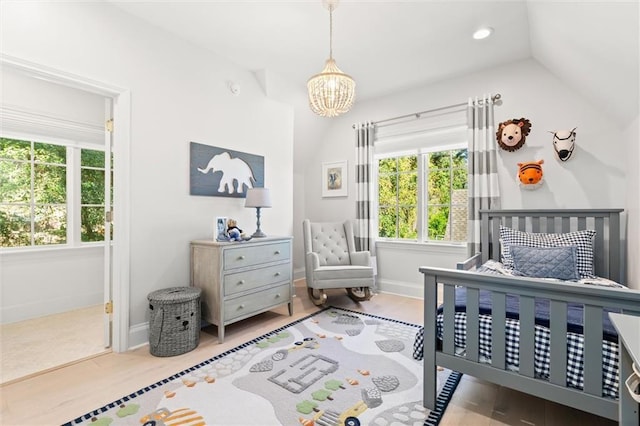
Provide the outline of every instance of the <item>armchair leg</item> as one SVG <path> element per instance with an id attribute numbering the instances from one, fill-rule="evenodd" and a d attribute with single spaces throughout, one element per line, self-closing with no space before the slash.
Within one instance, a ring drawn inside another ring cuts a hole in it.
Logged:
<path id="1" fill-rule="evenodd" d="M 369 287 L 355 287 L 353 288 L 346 288 L 349 297 L 353 300 L 357 302 L 366 301 L 371 299 L 371 292 Z"/>
<path id="2" fill-rule="evenodd" d="M 325 304 L 327 300 L 328 297 L 324 291 L 325 290 L 319 289 L 308 288 L 308 292 L 309 296 L 313 303 L 317 306 L 321 306 Z"/>

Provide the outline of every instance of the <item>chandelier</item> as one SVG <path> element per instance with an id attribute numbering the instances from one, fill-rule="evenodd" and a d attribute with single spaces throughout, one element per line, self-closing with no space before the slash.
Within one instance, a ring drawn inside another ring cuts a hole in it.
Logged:
<path id="1" fill-rule="evenodd" d="M 328 8 L 330 17 L 330 51 L 329 57 L 322 72 L 313 76 L 308 80 L 307 84 L 310 108 L 315 113 L 324 117 L 334 117 L 349 111 L 353 104 L 355 96 L 355 82 L 350 76 L 342 72 L 338 67 L 332 55 L 332 33 L 333 29 L 332 14 L 333 10 L 337 7 L 338 0 L 324 0 L 323 4 Z"/>

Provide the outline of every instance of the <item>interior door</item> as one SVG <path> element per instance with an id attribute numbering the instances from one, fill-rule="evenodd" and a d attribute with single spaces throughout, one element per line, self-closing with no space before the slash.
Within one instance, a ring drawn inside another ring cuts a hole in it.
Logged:
<path id="1" fill-rule="evenodd" d="M 112 193 L 111 189 L 112 185 L 112 171 L 111 157 L 113 137 L 113 103 L 111 98 L 105 98 L 105 124 L 104 147 L 105 157 L 104 196 L 105 204 L 104 227 L 104 305 L 103 327 L 104 347 L 109 348 L 112 344 L 112 317 L 113 313 L 112 294 L 112 255 L 111 246 L 112 224 Z"/>

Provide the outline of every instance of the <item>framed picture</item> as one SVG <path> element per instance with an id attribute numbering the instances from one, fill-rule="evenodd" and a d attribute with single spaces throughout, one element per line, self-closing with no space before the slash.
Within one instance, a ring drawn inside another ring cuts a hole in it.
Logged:
<path id="1" fill-rule="evenodd" d="M 264 187 L 264 157 L 224 148 L 191 142 L 190 147 L 190 195 L 211 196 L 241 198 L 245 198 L 247 189 L 255 187 Z"/>
<path id="2" fill-rule="evenodd" d="M 344 197 L 348 196 L 348 183 L 347 160 L 343 161 L 326 163 L 322 163 L 322 197 Z"/>
<path id="3" fill-rule="evenodd" d="M 217 241 L 228 241 L 227 227 L 227 223 L 228 217 L 216 217 L 214 225 L 214 239 Z"/>

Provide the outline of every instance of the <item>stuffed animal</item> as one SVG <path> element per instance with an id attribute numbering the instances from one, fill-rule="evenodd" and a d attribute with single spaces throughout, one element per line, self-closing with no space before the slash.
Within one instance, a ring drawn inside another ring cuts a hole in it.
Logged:
<path id="1" fill-rule="evenodd" d="M 518 167 L 518 178 L 520 182 L 521 187 L 527 189 L 537 189 L 542 185 L 543 181 L 543 172 L 542 165 L 545 161 L 541 159 L 542 160 L 530 162 L 517 163 Z"/>
<path id="2" fill-rule="evenodd" d="M 503 149 L 509 151 L 513 151 L 517 150 L 523 146 L 526 140 L 526 136 L 529 135 L 532 125 L 528 119 L 524 118 L 516 119 L 508 120 L 499 124 L 496 134 L 498 145 Z"/>
<path id="3" fill-rule="evenodd" d="M 550 131 L 553 135 L 553 144 L 556 155 L 559 160 L 563 162 L 568 161 L 571 157 L 573 153 L 575 146 L 575 141 L 576 135 L 575 128 L 570 130 Z"/>
<path id="4" fill-rule="evenodd" d="M 227 232 L 229 241 L 248 241 L 253 237 L 248 237 L 244 234 L 243 234 L 242 230 L 237 227 L 237 221 L 233 219 L 229 219 L 227 223 L 228 227 L 227 228 Z"/>

